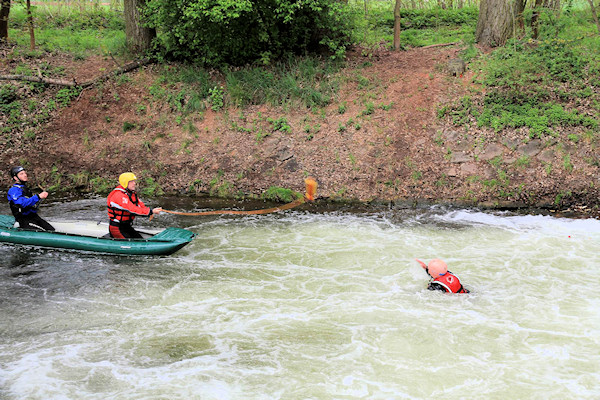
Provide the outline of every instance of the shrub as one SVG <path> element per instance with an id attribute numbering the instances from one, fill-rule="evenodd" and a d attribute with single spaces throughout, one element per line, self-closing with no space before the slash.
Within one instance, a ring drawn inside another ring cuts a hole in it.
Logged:
<path id="1" fill-rule="evenodd" d="M 5 85 L 0 86 L 0 105 L 7 105 L 11 103 L 16 100 L 17 100 L 18 96 L 17 91 L 17 87 L 13 85 L 9 84 Z"/>
<path id="2" fill-rule="evenodd" d="M 200 2 L 189 0 L 148 0 L 145 12 L 147 24 L 157 28 L 159 34 L 158 41 L 166 55 L 179 59 L 193 60 L 212 65 L 227 63 L 233 65 L 243 65 L 257 61 L 267 63 L 286 54 L 303 54 L 325 50 L 338 56 L 343 54 L 350 34 L 350 21 L 348 8 L 336 0 L 209 0 Z"/>
<path id="3" fill-rule="evenodd" d="M 272 201 L 288 203 L 300 198 L 302 198 L 302 194 L 301 194 L 290 189 L 273 186 L 267 189 L 260 197 L 265 200 Z"/>

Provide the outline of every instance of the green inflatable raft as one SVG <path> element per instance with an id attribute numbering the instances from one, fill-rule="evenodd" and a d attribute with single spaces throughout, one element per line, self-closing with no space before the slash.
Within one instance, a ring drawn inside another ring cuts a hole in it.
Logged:
<path id="1" fill-rule="evenodd" d="M 25 245 L 88 251 L 128 255 L 168 255 L 173 253 L 185 246 L 194 238 L 195 234 L 187 230 L 178 228 L 170 228 L 155 230 L 136 228 L 142 235 L 144 239 L 116 239 L 108 237 L 108 223 L 98 223 L 91 221 L 48 221 L 56 228 L 55 232 L 25 230 L 15 227 L 15 221 L 12 216 L 0 215 L 0 242 Z"/>

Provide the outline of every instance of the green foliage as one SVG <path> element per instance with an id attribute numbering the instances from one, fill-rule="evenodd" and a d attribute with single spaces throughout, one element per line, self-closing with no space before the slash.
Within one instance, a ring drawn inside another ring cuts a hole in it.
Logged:
<path id="1" fill-rule="evenodd" d="M 89 172 L 84 170 L 74 174 L 69 174 L 68 176 L 70 180 L 75 188 L 87 188 L 87 187 L 89 183 L 90 176 Z"/>
<path id="2" fill-rule="evenodd" d="M 476 63 L 483 72 L 479 82 L 487 87 L 481 101 L 465 97 L 455 104 L 438 110 L 438 116 L 450 118 L 455 125 L 468 125 L 470 120 L 475 120 L 478 126 L 491 128 L 498 132 L 507 128 L 527 128 L 530 138 L 557 134 L 561 127 L 582 127 L 597 132 L 600 125 L 600 116 L 577 110 L 579 104 L 592 104 L 599 99 L 596 78 L 598 69 L 597 50 L 591 52 L 583 48 L 580 41 L 557 38 L 535 42 L 528 40 L 512 40 L 504 47 L 499 48 Z"/>
<path id="3" fill-rule="evenodd" d="M 13 102 L 18 99 L 17 91 L 17 87 L 13 85 L 9 84 L 5 85 L 0 86 L 0 107 L 3 106 L 7 105 Z"/>
<path id="4" fill-rule="evenodd" d="M 361 113 L 361 115 L 365 116 L 373 114 L 375 110 L 375 106 L 373 102 L 369 102 L 365 104 L 365 108 Z"/>
<path id="5" fill-rule="evenodd" d="M 210 99 L 211 103 L 211 108 L 213 111 L 217 111 L 224 107 L 224 92 L 223 87 L 217 86 L 215 86 L 215 87 L 209 90 Z"/>
<path id="6" fill-rule="evenodd" d="M 117 10 L 106 7 L 91 7 L 87 8 L 79 7 L 60 7 L 56 10 L 49 7 L 34 7 L 33 11 L 35 18 L 36 29 L 45 29 L 49 28 L 75 30 L 97 29 L 118 30 L 124 30 L 124 20 L 121 13 Z M 13 2 L 15 3 L 11 10 L 9 22 L 11 28 L 24 30 L 27 29 L 27 16 L 25 8 L 18 2 Z"/>
<path id="7" fill-rule="evenodd" d="M 440 43 L 463 41 L 469 43 L 474 41 L 474 33 L 478 15 L 478 7 L 474 6 L 452 9 L 440 9 L 437 5 L 432 8 L 423 8 L 401 9 L 401 44 L 416 47 Z M 364 2 L 353 2 L 354 26 L 354 41 L 360 43 L 366 47 L 375 47 L 380 45 L 382 39 L 391 46 L 393 38 L 394 14 L 393 10 L 394 2 L 390 1 L 367 2 L 368 10 L 365 16 Z M 404 5 L 411 4 L 403 1 Z"/>
<path id="8" fill-rule="evenodd" d="M 68 105 L 74 98 L 78 97 L 81 92 L 81 87 L 71 87 L 69 88 L 63 88 L 59 90 L 56 95 L 56 99 L 59 104 L 64 107 Z"/>
<path id="9" fill-rule="evenodd" d="M 45 85 L 36 83 L 34 84 L 21 84 L 18 86 L 10 84 L 0 86 L 0 133 L 4 133 L 11 134 L 6 137 L 13 141 L 17 133 L 27 133 L 25 138 L 30 139 L 35 138 L 36 134 L 34 128 L 39 126 L 46 122 L 50 117 L 52 112 L 57 108 L 57 101 L 47 96 L 40 98 L 36 96 L 44 93 L 46 89 Z M 57 97 L 65 106 L 75 94 L 78 93 L 78 89 L 68 89 Z M 27 92 L 27 97 L 22 94 Z"/>
<path id="10" fill-rule="evenodd" d="M 379 104 L 378 107 L 379 108 L 386 111 L 392 110 L 391 109 L 393 105 L 393 102 L 392 102 L 388 104 L 382 103 Z"/>
<path id="11" fill-rule="evenodd" d="M 458 103 L 452 106 L 445 106 L 437 110 L 437 114 L 438 118 L 444 118 L 446 115 L 450 117 L 453 124 L 458 125 L 465 125 L 469 123 L 470 116 L 473 112 L 473 105 L 472 100 L 470 96 L 465 96 L 460 99 Z"/>
<path id="12" fill-rule="evenodd" d="M 563 201 L 563 199 L 572 197 L 572 192 L 567 190 L 568 191 L 561 191 L 555 198 L 554 204 L 557 206 L 559 206 Z"/>
<path id="13" fill-rule="evenodd" d="M 302 194 L 289 189 L 274 186 L 267 189 L 261 196 L 262 199 L 270 201 L 281 202 L 288 203 L 300 198 L 303 196 Z"/>
<path id="14" fill-rule="evenodd" d="M 343 55 L 350 35 L 351 19 L 347 9 L 338 0 L 207 0 L 203 1 L 181 0 L 148 0 L 145 11 L 145 16 L 149 26 L 156 27 L 160 33 L 158 41 L 166 56 L 182 59 L 198 61 L 205 64 L 218 65 L 225 63 L 232 65 L 243 65 L 253 62 L 268 63 L 288 54 L 304 54 L 326 50 L 335 56 Z"/>
<path id="15" fill-rule="evenodd" d="M 209 96 L 216 101 L 216 97 L 219 92 L 215 90 L 216 84 L 211 78 L 209 73 L 203 68 L 192 65 L 164 65 L 160 71 L 159 77 L 148 87 L 149 92 L 155 100 L 167 102 L 173 111 L 177 111 L 184 115 L 205 110 L 206 105 L 205 101 Z M 212 104 L 213 108 L 217 102 Z"/>
<path id="16" fill-rule="evenodd" d="M 255 104 L 287 105 L 299 102 L 309 108 L 326 106 L 332 101 L 332 97 L 338 92 L 339 80 L 333 74 L 339 70 L 340 64 L 332 61 L 309 57 L 303 57 L 284 62 L 280 62 L 268 67 L 247 67 L 239 69 L 228 69 L 226 73 L 227 92 L 232 102 L 240 107 Z"/>
<path id="17" fill-rule="evenodd" d="M 123 132 L 127 132 L 132 130 L 136 128 L 136 124 L 131 122 L 125 121 L 124 120 L 122 127 Z"/>
<path id="18" fill-rule="evenodd" d="M 78 58 L 83 58 L 90 53 L 97 53 L 100 48 L 106 53 L 121 54 L 125 51 L 125 43 L 124 20 L 121 12 L 105 7 L 90 7 L 86 8 L 70 7 L 34 7 L 35 28 L 36 44 L 39 50 L 33 51 L 16 49 L 13 53 L 13 57 L 20 57 L 24 51 L 28 55 L 37 56 L 41 51 L 50 52 L 61 51 L 73 54 Z M 29 44 L 29 34 L 27 30 L 27 17 L 25 9 L 20 2 L 14 2 L 9 19 L 9 36 L 14 39 L 21 48 L 27 48 Z"/>
<path id="19" fill-rule="evenodd" d="M 498 49 L 490 55 L 485 74 L 484 83 L 489 86 L 506 86 L 517 89 L 525 89 L 530 92 L 529 85 L 549 84 L 555 81 L 566 82 L 585 77 L 585 70 L 589 63 L 589 59 L 585 56 L 576 52 L 574 47 L 575 43 L 560 39 L 555 40 L 544 40 L 535 45 L 525 41 L 513 40 L 504 47 Z"/>
<path id="20" fill-rule="evenodd" d="M 148 177 L 144 179 L 144 183 L 141 189 L 141 191 L 142 195 L 149 196 L 159 196 L 164 194 L 164 192 L 158 183 L 154 181 L 153 177 Z"/>
<path id="21" fill-rule="evenodd" d="M 113 181 L 102 177 L 95 177 L 88 180 L 88 185 L 91 192 L 96 193 L 109 193 L 114 186 Z"/>
<path id="22" fill-rule="evenodd" d="M 286 132 L 287 133 L 291 132 L 291 128 L 286 118 L 285 117 L 281 117 L 277 119 L 269 118 L 267 118 L 267 121 L 271 123 L 274 131 Z"/>
<path id="23" fill-rule="evenodd" d="M 43 179 L 41 186 L 46 188 L 47 191 L 51 192 L 60 191 L 62 186 L 62 182 L 63 174 L 59 172 L 59 168 L 54 164 L 51 169 L 50 174 Z"/>
<path id="24" fill-rule="evenodd" d="M 412 28 L 417 29 L 433 28 L 442 26 L 465 25 L 473 27 L 477 24 L 478 14 L 479 11 L 477 7 L 465 7 L 458 9 L 443 9 L 439 8 L 431 9 L 401 9 L 400 15 L 402 24 L 402 29 L 404 30 Z M 394 20 L 391 12 L 385 22 L 388 26 L 393 27 Z"/>
<path id="25" fill-rule="evenodd" d="M 235 188 L 233 183 L 227 180 L 223 179 L 224 174 L 223 170 L 218 170 L 216 176 L 208 182 L 209 190 L 209 194 L 213 196 L 225 198 L 227 197 L 242 198 L 244 197 L 244 192 L 240 191 L 235 192 Z M 199 180 L 195 180 L 190 188 L 198 191 L 203 182 Z M 241 179 L 239 174 L 237 174 L 238 179 Z"/>
<path id="26" fill-rule="evenodd" d="M 571 158 L 569 154 L 565 154 L 563 157 L 563 168 L 568 172 L 572 172 L 574 167 L 571 161 Z"/>
<path id="27" fill-rule="evenodd" d="M 582 126 L 595 129 L 598 127 L 598 120 L 580 113 L 575 110 L 567 111 L 559 104 L 548 102 L 538 102 L 531 98 L 516 99 L 513 95 L 500 92 L 493 92 L 485 97 L 484 102 L 485 106 L 482 112 L 477 115 L 478 126 L 492 127 L 496 132 L 506 128 L 516 128 L 525 127 L 529 128 L 530 137 L 541 137 L 553 132 L 552 128 L 560 126 Z"/>
<path id="28" fill-rule="evenodd" d="M 234 187 L 232 183 L 226 180 L 222 181 L 222 182 L 218 180 L 214 179 L 209 182 L 210 188 L 209 192 L 211 196 L 221 197 L 223 198 L 230 197 L 233 191 Z"/>
<path id="29" fill-rule="evenodd" d="M 524 155 L 520 157 L 515 161 L 515 166 L 518 167 L 528 167 L 531 161 L 530 157 L 526 155 Z"/>

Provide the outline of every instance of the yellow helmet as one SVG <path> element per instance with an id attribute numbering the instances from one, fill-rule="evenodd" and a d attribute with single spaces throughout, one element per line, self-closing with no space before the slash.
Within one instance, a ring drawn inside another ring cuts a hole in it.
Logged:
<path id="1" fill-rule="evenodd" d="M 124 188 L 128 188 L 127 187 L 130 181 L 138 179 L 137 178 L 134 173 L 129 172 L 125 172 L 127 173 L 122 173 L 119 177 L 119 181 L 120 185 Z"/>

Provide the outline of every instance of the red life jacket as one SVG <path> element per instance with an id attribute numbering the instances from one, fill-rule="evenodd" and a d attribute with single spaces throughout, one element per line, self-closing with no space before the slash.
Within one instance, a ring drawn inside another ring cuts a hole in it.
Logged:
<path id="1" fill-rule="evenodd" d="M 111 224 L 122 224 L 124 223 L 131 224 L 135 218 L 136 215 L 141 215 L 145 216 L 150 215 L 151 211 L 137 196 L 136 192 L 127 190 L 120 185 L 111 192 L 107 198 L 108 216 Z"/>
<path id="2" fill-rule="evenodd" d="M 469 291 L 462 286 L 458 277 L 454 275 L 450 272 L 447 273 L 434 279 L 430 282 L 442 286 L 446 292 L 457 293 L 469 293 Z"/>

